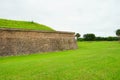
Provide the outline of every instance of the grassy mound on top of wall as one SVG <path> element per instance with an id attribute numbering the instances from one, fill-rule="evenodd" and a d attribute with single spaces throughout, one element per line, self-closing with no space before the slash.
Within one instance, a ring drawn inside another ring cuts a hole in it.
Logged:
<path id="1" fill-rule="evenodd" d="M 30 21 L 32 22 L 28 21 L 24 21 L 10 20 L 4 19 L 0 19 L 0 28 L 10 28 L 21 29 L 25 29 L 36 30 L 49 31 L 55 31 L 53 29 L 45 25 L 36 23 L 37 22 Z"/>
<path id="2" fill-rule="evenodd" d="M 19 56 L 4 57 L 0 57 L 0 80 L 120 80 L 120 46 L 119 42 L 79 42 L 78 44 L 79 48 L 75 50 L 71 50 L 58 52 L 52 52 L 44 54 L 35 54 Z"/>

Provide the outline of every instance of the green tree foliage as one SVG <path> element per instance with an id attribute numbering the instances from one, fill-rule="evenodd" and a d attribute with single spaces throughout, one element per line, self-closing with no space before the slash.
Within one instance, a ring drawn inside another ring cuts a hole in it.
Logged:
<path id="1" fill-rule="evenodd" d="M 116 35 L 119 36 L 120 36 L 120 29 L 116 30 Z"/>
<path id="2" fill-rule="evenodd" d="M 118 37 L 120 41 L 120 29 L 119 29 L 117 31 L 116 29 L 116 34 Z"/>
<path id="3" fill-rule="evenodd" d="M 95 34 L 84 34 L 84 36 L 83 36 L 85 41 L 94 41 L 96 37 L 95 38 Z"/>
<path id="4" fill-rule="evenodd" d="M 77 32 L 75 36 L 77 37 L 77 41 L 81 35 L 78 33 Z"/>

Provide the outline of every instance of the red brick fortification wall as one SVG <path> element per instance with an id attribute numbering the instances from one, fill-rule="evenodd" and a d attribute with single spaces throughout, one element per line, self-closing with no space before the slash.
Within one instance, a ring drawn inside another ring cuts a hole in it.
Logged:
<path id="1" fill-rule="evenodd" d="M 43 31 L 27 30 L 11 29 L 2 29 L 4 28 L 0 29 L 0 56 L 18 55 L 25 54 L 30 54 L 44 52 L 48 52 L 59 51 L 63 50 L 76 49 L 77 47 L 76 41 L 74 37 L 74 33 L 72 32 L 61 32 L 57 31 L 55 32 Z"/>

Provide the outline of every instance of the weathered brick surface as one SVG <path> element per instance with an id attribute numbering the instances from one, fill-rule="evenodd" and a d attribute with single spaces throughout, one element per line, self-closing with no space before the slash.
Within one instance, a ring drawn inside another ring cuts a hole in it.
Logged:
<path id="1" fill-rule="evenodd" d="M 37 53 L 44 52 L 61 51 L 61 50 L 76 49 L 77 47 L 77 45 L 74 37 L 74 33 L 70 32 L 53 32 L 41 31 L 25 30 L 9 29 L 0 29 L 0 56 L 4 56 L 15 55 Z"/>

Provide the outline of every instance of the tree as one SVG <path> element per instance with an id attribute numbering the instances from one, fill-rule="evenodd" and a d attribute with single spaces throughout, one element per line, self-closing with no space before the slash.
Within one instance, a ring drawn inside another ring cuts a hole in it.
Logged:
<path id="1" fill-rule="evenodd" d="M 77 32 L 75 36 L 77 37 L 77 41 L 81 35 L 78 33 Z"/>
<path id="2" fill-rule="evenodd" d="M 84 34 L 84 36 L 83 36 L 85 41 L 91 41 L 95 40 L 96 36 L 95 38 L 95 34 Z"/>
<path id="3" fill-rule="evenodd" d="M 120 29 L 117 29 L 116 32 L 117 37 L 118 35 L 119 41 L 120 39 Z"/>

